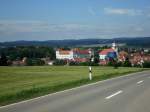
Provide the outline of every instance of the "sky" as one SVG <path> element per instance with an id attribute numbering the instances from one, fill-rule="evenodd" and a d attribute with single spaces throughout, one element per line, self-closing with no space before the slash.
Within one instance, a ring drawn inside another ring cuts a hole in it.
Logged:
<path id="1" fill-rule="evenodd" d="M 0 0 L 0 42 L 8 41 L 25 40 L 36 40 L 40 41 L 49 40 L 71 39 L 104 38 L 129 37 L 146 37 L 150 36 L 150 0 Z"/>

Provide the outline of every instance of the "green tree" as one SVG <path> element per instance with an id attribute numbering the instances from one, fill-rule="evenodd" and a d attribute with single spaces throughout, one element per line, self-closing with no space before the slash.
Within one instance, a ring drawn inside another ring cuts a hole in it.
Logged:
<path id="1" fill-rule="evenodd" d="M 7 58 L 5 54 L 3 53 L 1 53 L 0 58 L 0 66 L 7 66 L 8 65 L 7 60 Z"/>
<path id="2" fill-rule="evenodd" d="M 131 67 L 131 61 L 130 63 L 129 58 L 126 58 L 125 62 L 123 64 L 124 67 Z"/>
<path id="3" fill-rule="evenodd" d="M 67 63 L 67 61 L 63 60 L 55 60 L 53 64 L 56 65 L 66 65 Z"/>

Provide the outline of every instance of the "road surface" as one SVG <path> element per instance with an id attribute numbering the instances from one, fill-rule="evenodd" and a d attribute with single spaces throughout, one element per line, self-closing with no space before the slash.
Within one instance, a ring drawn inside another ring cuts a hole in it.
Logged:
<path id="1" fill-rule="evenodd" d="M 150 112 L 150 71 L 143 71 L 145 72 L 137 73 L 121 77 L 111 79 L 84 86 L 69 90 L 41 97 L 27 101 L 22 102 L 6 106 L 0 107 L 0 112 Z"/>

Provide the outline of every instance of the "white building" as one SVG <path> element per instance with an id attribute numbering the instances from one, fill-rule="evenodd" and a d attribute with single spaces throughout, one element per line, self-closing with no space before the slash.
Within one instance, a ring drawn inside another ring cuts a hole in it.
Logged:
<path id="1" fill-rule="evenodd" d="M 71 60 L 79 62 L 84 62 L 88 61 L 91 57 L 92 56 L 94 56 L 94 52 L 90 49 L 85 50 L 73 49 L 71 50 L 57 50 L 56 53 L 56 59 L 63 60 Z"/>
<path id="2" fill-rule="evenodd" d="M 112 42 L 112 47 L 107 49 L 102 50 L 99 54 L 99 59 L 101 60 L 105 60 L 106 58 L 107 56 L 108 58 L 108 55 L 110 52 L 112 57 L 115 52 L 118 56 L 118 48 L 115 42 L 113 44 Z"/>
<path id="3" fill-rule="evenodd" d="M 65 59 L 69 59 L 69 60 L 73 59 L 73 51 L 71 50 L 57 50 L 56 53 L 56 59 L 64 60 Z"/>

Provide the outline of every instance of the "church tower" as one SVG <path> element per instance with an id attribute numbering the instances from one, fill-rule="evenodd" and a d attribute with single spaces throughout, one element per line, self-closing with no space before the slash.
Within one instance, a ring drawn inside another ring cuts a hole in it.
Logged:
<path id="1" fill-rule="evenodd" d="M 114 41 L 112 44 L 112 48 L 118 55 L 118 47 Z"/>

